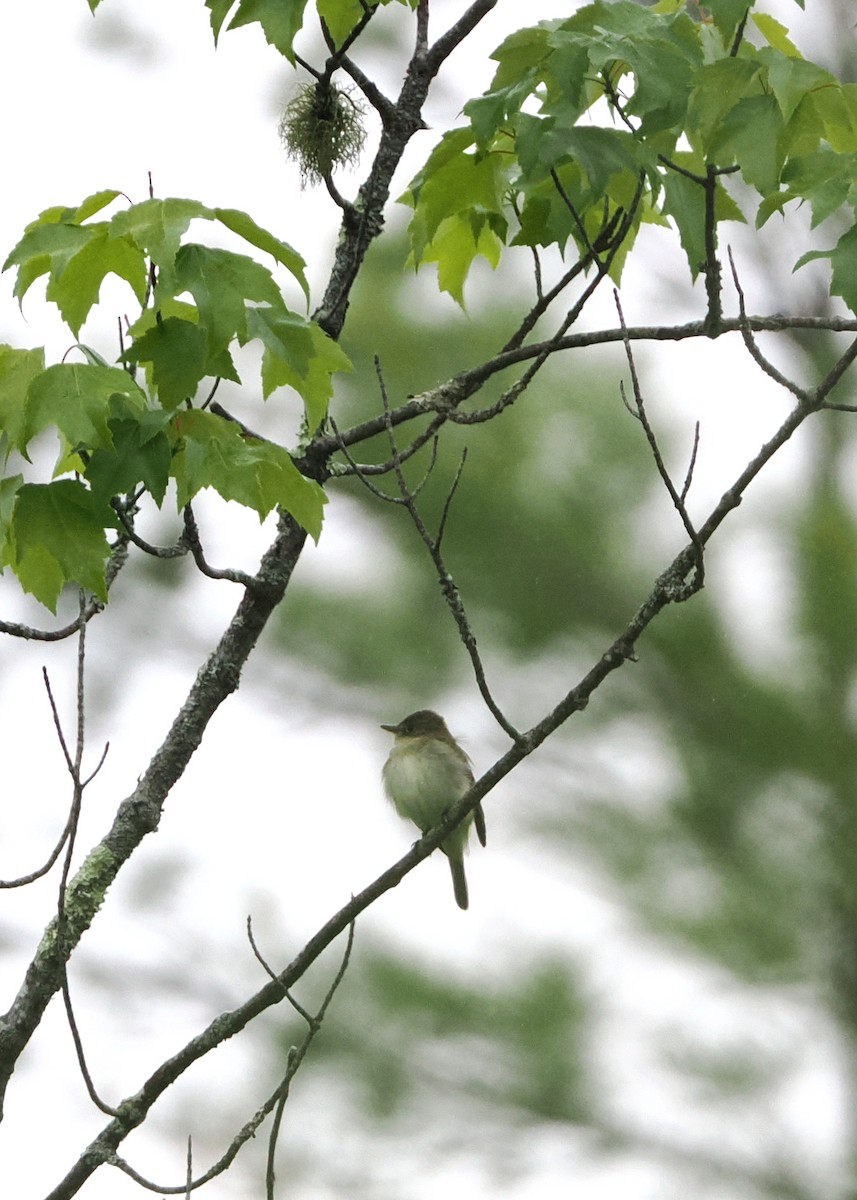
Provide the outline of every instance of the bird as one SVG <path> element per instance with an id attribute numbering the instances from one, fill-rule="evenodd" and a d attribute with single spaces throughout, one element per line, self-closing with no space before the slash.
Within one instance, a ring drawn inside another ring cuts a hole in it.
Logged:
<path id="1" fill-rule="evenodd" d="M 450 732 L 443 718 L 432 710 L 419 710 L 407 716 L 397 724 L 382 724 L 381 728 L 395 735 L 395 742 L 381 772 L 385 793 L 401 817 L 412 822 L 424 833 L 438 825 L 449 810 L 473 785 L 474 777 L 470 759 Z M 468 908 L 469 900 L 463 858 L 468 843 L 470 826 L 474 824 L 480 844 L 487 844 L 484 814 L 480 805 L 443 840 L 441 848 L 449 860 L 456 902 L 463 911 Z"/>

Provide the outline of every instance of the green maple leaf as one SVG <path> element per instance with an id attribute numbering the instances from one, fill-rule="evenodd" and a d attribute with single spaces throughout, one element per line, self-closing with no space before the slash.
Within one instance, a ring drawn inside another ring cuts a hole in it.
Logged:
<path id="1" fill-rule="evenodd" d="M 499 264 L 503 244 L 486 222 L 479 223 L 477 228 L 466 216 L 449 218 L 442 223 L 423 255 L 424 261 L 438 263 L 438 284 L 441 290 L 447 292 L 464 308 L 463 287 L 476 256 L 484 257 L 494 269 Z"/>
<path id="2" fill-rule="evenodd" d="M 215 208 L 214 213 L 217 219 L 227 228 L 257 248 L 272 255 L 277 262 L 286 267 L 298 282 L 309 303 L 309 287 L 305 273 L 305 261 L 289 244 L 282 241 L 260 226 L 245 212 L 233 209 Z"/>
<path id="3" fill-rule="evenodd" d="M 21 302 L 34 281 L 41 276 L 49 272 L 57 278 L 68 263 L 99 231 L 97 226 L 82 226 L 64 221 L 37 225 L 29 230 L 13 249 L 3 264 L 4 271 L 13 266 L 19 266 L 13 295 Z"/>
<path id="4" fill-rule="evenodd" d="M 229 30 L 254 23 L 259 23 L 268 43 L 276 47 L 290 62 L 294 63 L 293 41 L 302 26 L 307 0 L 240 0 L 237 11 L 229 25 Z"/>
<path id="5" fill-rule="evenodd" d="M 730 57 L 705 65 L 697 71 L 689 105 L 687 134 L 695 148 L 707 155 L 710 140 L 716 133 L 721 123 L 739 101 L 751 94 L 758 94 L 762 89 L 759 81 L 760 67 L 758 61 Z"/>
<path id="6" fill-rule="evenodd" d="M 792 159 L 783 171 L 783 181 L 788 184 L 788 191 L 776 195 L 777 208 L 791 199 L 805 199 L 809 201 L 812 211 L 811 227 L 814 228 L 848 201 L 854 201 L 857 196 L 857 155 L 835 153 L 827 148 L 814 153 Z"/>
<path id="7" fill-rule="evenodd" d="M 278 387 L 289 386 L 295 389 L 304 401 L 310 434 L 316 430 L 325 416 L 333 389 L 332 376 L 334 372 L 352 370 L 352 364 L 340 346 L 326 335 L 315 323 L 283 309 L 256 308 L 247 310 L 247 336 L 260 338 L 264 347 L 262 369 L 263 394 L 266 399 Z"/>
<path id="8" fill-rule="evenodd" d="M 47 299 L 57 304 L 63 318 L 77 336 L 91 308 L 98 300 L 102 282 L 108 273 L 118 275 L 129 283 L 140 304 L 144 302 L 147 284 L 147 264 L 143 252 L 128 239 L 123 237 L 111 237 L 107 226 L 100 226 L 97 231 L 66 263 L 60 272 L 52 276 L 46 291 Z"/>
<path id="9" fill-rule="evenodd" d="M 360 0 L 317 0 L 317 8 L 319 16 L 324 21 L 335 44 L 339 47 L 348 35 L 353 30 L 365 13 L 364 7 Z"/>
<path id="10" fill-rule="evenodd" d="M 755 186 L 763 195 L 777 187 L 784 160 L 782 143 L 783 119 L 781 109 L 775 98 L 769 94 L 743 98 L 725 115 L 710 143 L 710 151 L 721 161 L 737 161 L 747 182 Z"/>
<path id="11" fill-rule="evenodd" d="M 81 482 L 71 480 L 57 480 L 49 484 L 23 484 L 16 489 L 12 511 L 7 530 L 4 560 L 15 572 L 23 588 L 54 613 L 61 589 L 68 583 L 75 582 L 106 601 L 105 564 L 110 551 L 104 530 L 107 516 Z"/>
<path id="12" fill-rule="evenodd" d="M 0 344 L 0 429 L 8 436 L 8 449 L 17 449 L 25 454 L 28 440 L 27 426 L 28 420 L 26 400 L 28 390 L 34 378 L 44 372 L 44 353 L 43 349 L 25 350 Z"/>
<path id="13" fill-rule="evenodd" d="M 176 293 L 190 292 L 196 302 L 200 321 L 207 331 L 209 352 L 215 353 L 226 347 L 234 335 L 243 339 L 246 332 L 246 301 L 264 302 L 275 307 L 282 304 L 280 292 L 269 271 L 251 258 L 222 249 L 215 249 L 192 243 L 182 246 L 176 257 L 173 287 Z"/>
<path id="14" fill-rule="evenodd" d="M 170 473 L 172 450 L 166 427 L 170 419 L 169 414 L 162 411 L 151 411 L 129 414 L 123 412 L 124 406 L 116 405 L 117 415 L 109 424 L 113 447 L 93 450 L 85 469 L 86 478 L 97 501 L 107 504 L 111 498 L 132 491 L 139 483 L 143 483 L 159 507 L 162 503 Z"/>
<path id="15" fill-rule="evenodd" d="M 165 408 L 172 409 L 193 397 L 200 382 L 207 373 L 209 364 L 208 341 L 205 330 L 195 323 L 175 316 L 158 321 L 125 351 L 127 361 L 151 363 L 151 379 L 157 391 L 159 401 Z"/>
<path id="16" fill-rule="evenodd" d="M 171 468 L 178 485 L 178 506 L 183 508 L 202 488 L 211 487 L 225 499 L 235 501 L 257 512 L 261 520 L 278 506 L 287 510 L 317 540 L 321 530 L 323 506 L 327 499 L 319 485 L 301 475 L 287 451 L 271 442 L 245 437 L 237 424 L 208 412 L 193 410 L 174 417 L 175 430 L 179 439 Z"/>
<path id="17" fill-rule="evenodd" d="M 55 426 L 72 447 L 80 445 L 89 448 L 112 445 L 112 439 L 108 425 L 113 397 L 119 395 L 132 407 L 141 410 L 146 407 L 146 396 L 128 373 L 119 368 L 94 365 L 62 363 L 54 364 L 32 378 L 27 391 L 23 429 L 25 443 L 42 430 Z"/>
<path id="18" fill-rule="evenodd" d="M 829 258 L 832 266 L 831 293 L 842 297 L 852 312 L 857 312 L 857 226 L 852 226 L 839 240 L 836 246 L 831 250 L 810 251 L 800 257 L 794 267 L 795 271 L 810 261 L 822 258 Z"/>
<path id="19" fill-rule="evenodd" d="M 196 218 L 213 219 L 213 211 L 198 201 L 178 198 L 149 199 L 117 213 L 110 222 L 111 233 L 116 237 L 129 237 L 137 246 L 146 251 L 157 265 L 167 271 L 172 268 L 181 240 L 191 221 Z"/>

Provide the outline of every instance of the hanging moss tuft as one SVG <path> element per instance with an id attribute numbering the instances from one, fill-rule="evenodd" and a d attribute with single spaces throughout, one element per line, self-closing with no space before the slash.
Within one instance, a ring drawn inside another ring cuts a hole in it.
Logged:
<path id="1" fill-rule="evenodd" d="M 289 158 L 298 163 L 302 187 L 322 182 L 338 167 L 355 164 L 365 143 L 366 133 L 363 124 L 364 107 L 346 91 L 329 82 L 319 81 L 301 88 L 285 107 L 279 125 L 279 133 Z"/>

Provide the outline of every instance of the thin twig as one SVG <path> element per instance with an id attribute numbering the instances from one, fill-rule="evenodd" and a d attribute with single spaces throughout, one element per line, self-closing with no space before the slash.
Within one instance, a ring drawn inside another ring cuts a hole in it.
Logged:
<path id="1" fill-rule="evenodd" d="M 631 378 L 637 416 L 643 428 L 658 471 L 679 514 L 696 554 L 696 570 L 692 579 L 687 585 L 687 598 L 703 587 L 704 581 L 704 550 L 698 534 L 691 520 L 684 499 L 690 481 L 687 476 L 681 494 L 677 490 L 665 465 L 656 436 L 648 420 L 630 341 L 626 341 L 625 348 Z M 618 291 L 614 288 L 614 298 L 620 323 L 624 327 L 624 316 Z M 624 394 L 624 387 L 621 387 L 623 401 L 627 404 Z M 695 461 L 695 446 L 693 457 Z"/>
<path id="2" fill-rule="evenodd" d="M 340 66 L 351 78 L 358 87 L 368 102 L 378 113 L 383 124 L 393 123 L 398 114 L 398 107 L 384 95 L 378 87 L 348 55 L 342 55 L 340 62 Z"/>
<path id="3" fill-rule="evenodd" d="M 350 961 L 354 940 L 356 924 L 353 920 L 349 925 L 345 949 L 337 972 L 329 987 L 315 1016 L 308 1019 L 308 1028 L 303 1040 L 298 1048 L 291 1048 L 288 1056 L 286 1072 L 281 1085 L 279 1098 L 269 1139 L 266 1174 L 267 1200 L 273 1200 L 274 1192 L 274 1161 L 280 1131 L 283 1110 L 288 1097 L 291 1080 L 295 1075 L 308 1051 L 312 1041 L 320 1030 L 327 1011 L 345 975 Z"/>
<path id="4" fill-rule="evenodd" d="M 278 1090 L 278 1096 L 267 1147 L 265 1178 L 266 1200 L 274 1200 L 275 1194 L 275 1159 L 284 1110 L 290 1094 L 290 1085 L 294 1072 L 294 1064 L 297 1053 L 296 1047 L 291 1047 L 287 1057 L 286 1072 Z"/>
<path id="5" fill-rule="evenodd" d="M 85 787 L 97 774 L 103 764 L 107 750 L 103 752 L 97 766 L 84 783 L 81 777 L 82 763 L 85 744 L 85 662 L 86 622 L 82 620 L 86 602 L 84 590 L 79 590 L 79 606 L 81 617 L 78 644 L 76 682 L 76 732 L 74 756 L 70 751 L 62 726 L 47 671 L 43 667 L 43 677 L 58 738 L 72 782 L 73 797 L 68 826 L 68 833 L 58 892 L 56 934 L 57 942 L 62 945 L 66 922 L 66 898 L 68 883 Z M 69 986 L 66 959 L 62 967 L 61 993 L 81 1075 L 91 1100 L 103 1113 L 115 1117 L 118 1110 L 109 1105 L 99 1096 L 87 1064 L 82 1040 L 73 1010 Z"/>
<path id="6" fill-rule="evenodd" d="M 528 334 L 532 331 L 538 320 L 547 310 L 553 302 L 577 276 L 584 273 L 594 260 L 592 255 L 587 254 L 579 258 L 563 275 L 555 285 L 542 295 L 529 311 L 513 334 L 502 347 L 501 353 L 515 349 L 521 345 Z"/>
<path id="7" fill-rule="evenodd" d="M 270 440 L 257 433 L 251 429 L 226 409 L 218 402 L 211 403 L 210 411 L 214 414 L 230 422 L 238 427 L 244 437 L 260 441 L 268 441 Z"/>
<path id="8" fill-rule="evenodd" d="M 186 1164 L 186 1181 L 185 1196 L 189 1199 L 192 1189 L 193 1165 L 192 1136 L 188 1134 Z"/>
<path id="9" fill-rule="evenodd" d="M 294 52 L 294 58 L 296 63 L 318 81 L 322 80 L 323 73 L 302 57 L 302 56 Z"/>
<path id="10" fill-rule="evenodd" d="M 359 463 L 350 454 L 345 441 L 332 417 L 328 417 L 332 429 L 340 441 L 340 448 L 348 461 L 344 468 L 339 464 L 335 472 L 339 476 L 361 475 L 362 477 L 387 474 L 394 470 L 395 460 L 390 458 L 380 463 L 369 464 Z M 446 414 L 442 413 L 435 417 L 423 431 L 415 437 L 409 445 L 399 452 L 398 461 L 404 463 L 430 442 L 436 442 L 438 433 L 447 420 Z M 389 499 L 385 493 L 384 498 Z"/>
<path id="11" fill-rule="evenodd" d="M 533 261 L 533 271 L 537 305 L 542 304 L 544 300 L 541 261 L 537 245 L 530 245 L 529 248 Z M 521 225 L 521 212 L 517 197 L 513 192 L 510 203 L 518 222 L 520 228 Z"/>
<path id="12" fill-rule="evenodd" d="M 501 711 L 490 691 L 475 636 L 469 622 L 459 590 L 441 555 L 440 540 L 449 506 L 461 476 L 463 461 L 459 467 L 453 486 L 447 498 L 438 535 L 432 538 L 417 508 L 413 493 L 409 488 L 403 472 L 392 424 L 388 424 L 387 431 L 395 473 L 402 499 L 414 525 L 434 564 L 443 596 L 457 625 L 462 642 L 470 658 L 478 688 L 490 712 L 507 735 L 514 740 L 519 736 L 518 732 Z M 375 365 L 384 413 L 389 417 L 390 409 L 389 400 L 379 358 L 375 356 Z"/>
<path id="13" fill-rule="evenodd" d="M 681 501 L 685 500 L 689 491 L 692 482 L 696 464 L 700 438 L 700 423 L 697 419 L 695 423 L 693 444 L 689 462 L 685 478 L 680 493 Z"/>
<path id="14" fill-rule="evenodd" d="M 47 642 L 55 642 L 64 640 L 78 632 L 82 621 L 87 622 L 105 609 L 105 602 L 92 595 L 88 595 L 84 612 L 80 613 L 69 623 L 57 630 L 42 630 L 17 622 L 8 622 L 0 620 L 0 633 L 28 640 Z M 108 591 L 119 572 L 126 563 L 128 555 L 128 536 L 123 533 L 112 543 L 105 573 L 105 580 Z"/>
<path id="15" fill-rule="evenodd" d="M 0 890 L 26 886 L 47 874 L 56 862 L 65 844 L 70 832 L 72 822 L 74 818 L 74 810 L 72 801 L 72 807 L 61 835 L 44 864 L 35 870 L 27 874 L 11 880 L 0 880 Z"/>
<path id="16" fill-rule="evenodd" d="M 353 211 L 354 207 L 353 203 L 342 196 L 335 184 L 331 172 L 327 172 L 321 177 L 324 183 L 327 191 L 336 206 L 343 210 Z"/>
<path id="17" fill-rule="evenodd" d="M 783 374 L 762 354 L 753 336 L 746 313 L 744 292 L 739 279 L 731 247 L 727 246 L 727 253 L 734 285 L 738 296 L 740 329 L 743 341 L 750 355 L 764 373 L 780 386 L 789 391 L 800 401 L 804 403 L 808 401 L 810 393 Z"/>
<path id="18" fill-rule="evenodd" d="M 462 15 L 425 53 L 426 66 L 435 74 L 443 62 L 496 5 L 499 0 L 475 0 Z M 426 44 L 428 35 L 428 19 L 429 7 L 428 0 L 419 0 L 417 12 L 417 47 L 418 51 Z"/>
<path id="19" fill-rule="evenodd" d="M 857 339 L 855 339 L 847 349 L 832 366 L 818 387 L 811 393 L 806 407 L 811 411 L 815 409 L 828 406 L 827 396 L 840 381 L 847 370 L 857 358 Z"/>
<path id="20" fill-rule="evenodd" d="M 197 524 L 190 502 L 183 508 L 184 528 L 184 536 L 183 540 L 190 552 L 198 569 L 203 574 L 209 578 L 217 580 L 225 580 L 236 583 L 251 591 L 258 586 L 254 578 L 250 575 L 238 569 L 228 568 L 219 569 L 210 566 L 205 557 L 201 543 Z"/>
<path id="21" fill-rule="evenodd" d="M 705 322 L 708 337 L 713 337 L 720 333 L 723 314 L 722 309 L 722 275 L 720 262 L 717 256 L 717 227 L 716 206 L 717 170 L 713 164 L 708 164 L 706 170 L 704 220 L 705 261 L 703 266 L 708 307 Z"/>
<path id="22" fill-rule="evenodd" d="M 445 528 L 446 522 L 452 501 L 461 479 L 467 456 L 467 449 L 465 446 L 462 451 L 461 459 L 450 489 L 447 495 L 442 511 L 434 543 L 436 551 L 439 553 Z"/>
<path id="23" fill-rule="evenodd" d="M 48 873 L 57 860 L 78 820 L 77 796 L 73 793 L 70 809 L 63 831 L 45 863 L 37 869 L 30 873 L 12 880 L 0 881 L 0 889 L 8 889 L 25 886 Z M 43 678 L 47 693 L 59 742 L 68 768 L 72 768 L 72 762 L 62 729 L 57 708 L 52 693 L 47 669 L 43 667 Z"/>
<path id="24" fill-rule="evenodd" d="M 219 387 L 221 382 L 221 377 L 217 376 L 205 401 L 199 406 L 201 410 L 205 410 L 210 406 Z"/>
<path id="25" fill-rule="evenodd" d="M 730 48 L 730 57 L 737 57 L 739 52 L 746 25 L 750 12 L 750 5 L 744 11 L 736 27 L 732 44 Z"/>
<path id="26" fill-rule="evenodd" d="M 78 1065 L 88 1093 L 94 1105 L 105 1114 L 114 1117 L 119 1116 L 119 1109 L 111 1106 L 101 1099 L 95 1087 L 86 1059 L 82 1040 L 76 1020 L 72 1004 L 67 975 L 67 968 L 64 968 L 65 976 L 61 989 L 67 1020 L 75 1049 Z"/>
<path id="27" fill-rule="evenodd" d="M 278 974 L 272 969 L 261 953 L 256 942 L 252 927 L 252 917 L 248 915 L 246 925 L 248 939 L 255 957 L 269 977 L 275 981 L 279 980 Z M 291 994 L 288 989 L 283 986 L 283 994 L 298 1014 L 310 1024 L 313 1019 L 308 1012 Z"/>
<path id="28" fill-rule="evenodd" d="M 550 175 L 556 190 L 570 214 L 577 228 L 578 232 L 587 252 L 598 263 L 596 252 L 590 240 L 584 224 L 566 191 L 559 177 L 555 168 L 551 168 Z"/>
<path id="29" fill-rule="evenodd" d="M 350 468 L 348 474 L 356 476 L 375 497 L 387 503 L 402 505 L 406 502 L 401 496 L 394 496 L 387 494 L 370 482 L 366 476 L 371 473 L 376 474 L 387 473 L 378 469 L 366 468 L 356 462 L 348 450 L 347 446 L 343 443 L 340 448 L 345 457 Z M 430 460 L 422 479 L 411 491 L 412 496 L 417 497 L 427 482 L 436 464 L 439 438 L 436 432 L 432 439 L 432 450 Z M 408 447 L 409 453 L 401 455 L 398 460 L 400 463 L 416 452 L 412 447 Z M 330 425 L 336 435 L 339 431 L 333 418 L 329 417 Z M 394 469 L 395 464 L 391 459 L 387 471 Z"/>
<path id="30" fill-rule="evenodd" d="M 141 1175 L 124 1159 L 114 1152 L 109 1152 L 103 1160 L 122 1171 L 146 1190 L 166 1195 L 178 1195 L 198 1189 L 226 1171 L 231 1165 L 240 1150 L 255 1134 L 266 1117 L 277 1107 L 306 1055 L 312 1041 L 321 1028 L 324 1017 L 336 991 L 341 983 L 350 960 L 356 925 L 356 919 L 343 926 L 348 932 L 344 953 L 338 970 L 318 1011 L 314 1016 L 307 1014 L 308 1029 L 299 1047 L 292 1047 L 288 1053 L 286 1073 L 266 1100 L 233 1138 L 224 1154 L 206 1171 L 194 1180 L 173 1186 L 160 1184 Z M 281 974 L 272 981 L 278 986 L 278 999 L 287 993 Z"/>
<path id="31" fill-rule="evenodd" d="M 165 547 L 157 546 L 145 540 L 136 533 L 131 515 L 127 511 L 125 503 L 116 496 L 111 501 L 111 506 L 116 513 L 123 526 L 125 533 L 131 542 L 145 553 L 153 557 L 164 559 L 171 559 L 185 556 L 189 552 L 189 548 L 182 537 L 173 546 Z"/>

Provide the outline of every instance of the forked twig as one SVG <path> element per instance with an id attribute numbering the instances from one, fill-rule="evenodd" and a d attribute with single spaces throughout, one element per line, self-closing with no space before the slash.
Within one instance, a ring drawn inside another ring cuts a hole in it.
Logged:
<path id="1" fill-rule="evenodd" d="M 340 449 L 345 457 L 350 469 L 347 473 L 357 477 L 372 495 L 386 503 L 401 505 L 405 503 L 402 497 L 390 495 L 371 483 L 366 474 L 384 474 L 394 469 L 396 463 L 392 459 L 386 464 L 364 466 L 356 462 L 342 439 L 334 418 L 328 417 L 333 432 L 340 438 Z M 422 479 L 412 490 L 412 494 L 415 498 L 421 492 L 431 475 L 436 464 L 439 441 L 439 434 L 435 431 L 431 438 L 432 446 L 430 460 Z M 416 439 L 399 458 L 400 463 L 413 456 L 429 439 Z"/>
<path id="2" fill-rule="evenodd" d="M 459 634 L 471 661 L 478 688 L 490 712 L 507 735 L 515 741 L 519 733 L 503 714 L 490 692 L 475 636 L 470 625 L 458 588 L 442 557 L 440 546 L 451 503 L 458 486 L 466 457 L 463 455 L 451 488 L 446 498 L 437 535 L 433 538 L 429 532 L 416 505 L 415 496 L 405 477 L 390 415 L 389 399 L 379 359 L 375 356 L 375 365 L 384 413 L 387 419 L 387 431 L 393 465 L 402 501 L 433 561 L 443 596 L 459 630 Z"/>
<path id="3" fill-rule="evenodd" d="M 561 347 L 568 331 L 576 322 L 594 293 L 607 276 L 614 259 L 632 225 L 642 197 L 645 177 L 641 172 L 635 195 L 628 212 L 621 221 L 603 260 L 593 251 L 593 258 L 585 260 L 587 266 L 591 260 L 596 262 L 597 269 L 593 277 L 566 315 L 556 331 L 539 349 L 533 361 L 521 377 L 492 404 L 483 409 L 469 412 L 450 409 L 449 420 L 459 424 L 473 424 L 491 420 L 517 400 L 551 356 Z M 515 349 L 517 341 L 529 319 L 528 317 L 513 338 L 506 344 Z M 564 287 L 573 275 L 570 271 L 560 283 Z"/>
<path id="4" fill-rule="evenodd" d="M 62 867 L 57 903 L 56 937 L 58 945 L 62 946 L 66 925 L 66 896 L 80 815 L 84 790 L 102 768 L 109 748 L 107 743 L 96 766 L 86 779 L 82 779 L 82 766 L 85 743 L 85 656 L 86 622 L 82 619 L 86 606 L 86 597 L 82 588 L 79 593 L 79 610 L 81 618 L 78 642 L 76 696 L 76 735 L 73 755 L 65 736 L 47 670 L 43 667 L 43 678 L 58 738 L 72 783 L 73 796 L 67 827 L 66 849 Z M 102 1100 L 97 1091 L 86 1061 L 82 1040 L 73 1010 L 68 980 L 67 959 L 63 955 L 61 989 L 68 1022 L 81 1074 L 91 1100 L 105 1115 L 116 1116 L 118 1111 Z"/>
<path id="5" fill-rule="evenodd" d="M 338 970 L 328 989 L 319 1008 L 314 1017 L 307 1017 L 308 1029 L 300 1045 L 296 1048 L 292 1047 L 288 1054 L 286 1071 L 280 1086 L 280 1093 L 269 1139 L 266 1172 L 266 1190 L 267 1200 L 274 1200 L 275 1164 L 275 1156 L 281 1125 L 283 1110 L 287 1101 L 291 1082 L 308 1051 L 312 1041 L 321 1028 L 326 1013 L 346 973 L 352 953 L 356 924 L 353 919 L 349 924 L 345 950 Z"/>
<path id="6" fill-rule="evenodd" d="M 122 1171 L 146 1190 L 164 1195 L 186 1195 L 198 1189 L 226 1171 L 231 1165 L 240 1150 L 255 1134 L 266 1117 L 276 1109 L 281 1116 L 291 1082 L 306 1055 L 312 1041 L 322 1027 L 323 1020 L 335 993 L 342 982 L 350 960 L 355 934 L 355 919 L 347 924 L 348 936 L 340 965 L 316 1015 L 306 1014 L 308 1028 L 300 1045 L 289 1049 L 285 1073 L 271 1094 L 237 1133 L 222 1156 L 203 1174 L 180 1185 L 163 1185 L 146 1178 L 115 1152 L 107 1155 L 105 1161 Z M 272 1178 L 271 1158 L 272 1152 L 269 1144 L 268 1171 Z M 265 970 L 269 970 L 261 955 L 257 955 Z M 279 1121 L 275 1125 L 279 1134 Z"/>

